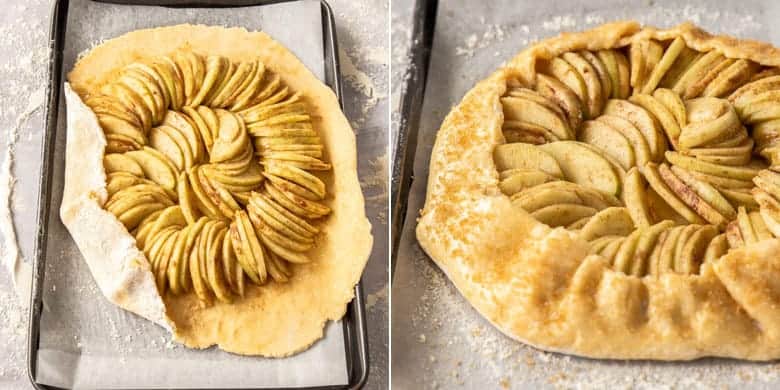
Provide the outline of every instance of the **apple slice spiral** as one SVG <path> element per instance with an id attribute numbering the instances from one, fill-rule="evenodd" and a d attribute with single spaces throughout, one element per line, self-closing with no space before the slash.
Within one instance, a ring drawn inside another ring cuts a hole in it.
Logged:
<path id="1" fill-rule="evenodd" d="M 203 304 L 232 301 L 246 294 L 248 282 L 255 285 L 287 281 L 294 276 L 295 264 L 310 262 L 308 252 L 315 247 L 319 229 L 315 221 L 329 215 L 327 182 L 320 175 L 332 167 L 324 160 L 325 150 L 318 131 L 313 125 L 305 97 L 285 84 L 281 77 L 256 60 L 233 62 L 222 56 L 204 56 L 183 47 L 170 55 L 140 60 L 120 69 L 114 78 L 101 86 L 97 95 L 85 97 L 85 102 L 95 113 L 107 139 L 104 167 L 107 175 L 108 202 L 104 205 L 131 233 L 148 260 L 160 293 L 181 294 L 194 293 Z"/>
<path id="2" fill-rule="evenodd" d="M 615 270 L 636 276 L 699 272 L 701 265 L 725 254 L 728 250 L 780 236 L 780 138 L 780 69 L 763 67 L 749 60 L 729 58 L 717 51 L 700 52 L 688 47 L 682 37 L 662 41 L 639 36 L 626 47 L 596 51 L 576 50 L 536 62 L 533 77 L 510 78 L 500 102 L 503 110 L 502 132 L 506 143 L 495 147 L 493 156 L 498 174 L 498 188 L 511 199 L 511 203 L 544 224 L 573 231 L 591 244 L 591 252 L 607 259 Z"/>

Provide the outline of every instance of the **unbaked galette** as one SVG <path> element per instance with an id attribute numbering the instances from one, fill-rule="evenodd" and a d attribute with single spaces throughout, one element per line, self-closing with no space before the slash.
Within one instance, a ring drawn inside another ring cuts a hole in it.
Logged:
<path id="1" fill-rule="evenodd" d="M 65 174 L 67 183 L 60 215 L 86 259 L 102 291 L 112 302 L 172 329 L 175 339 L 191 347 L 202 348 L 216 344 L 230 352 L 281 356 L 300 351 L 321 337 L 325 321 L 342 318 L 371 249 L 370 226 L 364 214 L 363 199 L 357 178 L 355 138 L 333 93 L 284 48 L 265 34 L 218 27 L 179 25 L 130 33 L 97 46 L 77 62 L 67 79 L 68 131 Z"/>
<path id="2" fill-rule="evenodd" d="M 711 355 L 763 361 L 780 357 L 780 139 L 780 51 L 768 44 L 709 34 L 688 23 L 666 30 L 621 21 L 578 33 L 566 33 L 528 47 L 491 76 L 476 85 L 448 115 L 439 130 L 431 159 L 426 201 L 417 229 L 419 243 L 475 308 L 506 335 L 542 349 L 599 358 L 681 360 Z"/>

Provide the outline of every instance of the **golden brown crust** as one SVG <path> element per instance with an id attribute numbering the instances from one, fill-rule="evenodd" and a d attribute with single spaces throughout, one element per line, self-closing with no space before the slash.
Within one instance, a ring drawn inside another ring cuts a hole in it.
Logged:
<path id="1" fill-rule="evenodd" d="M 287 284 L 274 283 L 261 287 L 247 287 L 246 298 L 232 304 L 217 302 L 206 308 L 201 307 L 193 295 L 174 296 L 169 294 L 163 297 L 168 316 L 174 326 L 174 338 L 190 347 L 205 348 L 216 344 L 223 349 L 234 353 L 273 356 L 285 356 L 304 350 L 323 335 L 323 327 L 328 320 L 338 320 L 345 314 L 347 304 L 353 297 L 353 287 L 358 282 L 368 258 L 372 244 L 370 225 L 365 215 L 363 198 L 357 176 L 355 137 L 332 91 L 315 77 L 291 52 L 263 32 L 249 32 L 244 29 L 187 25 L 179 25 L 132 32 L 111 40 L 97 47 L 78 62 L 68 77 L 75 91 L 83 96 L 114 75 L 119 68 L 140 58 L 167 54 L 185 45 L 190 45 L 194 51 L 223 56 L 233 61 L 260 60 L 292 89 L 302 93 L 310 104 L 313 124 L 320 134 L 333 171 L 324 178 L 330 193 L 326 199 L 333 212 L 320 227 L 322 233 L 310 255 L 311 263 L 295 265 L 294 275 Z M 102 179 L 101 183 L 73 183 L 63 202 L 63 220 L 75 237 L 81 226 L 96 221 L 74 218 L 88 204 L 105 202 L 105 196 L 88 196 L 93 192 L 105 191 L 105 177 L 100 163 L 92 168 L 91 176 Z M 95 143 L 100 152 L 100 162 L 105 141 L 101 134 L 83 142 Z M 75 151 L 68 155 L 67 172 L 77 158 L 91 158 Z M 142 279 L 151 277 L 148 269 L 141 269 Z M 91 258 L 85 253 L 88 263 L 97 264 L 99 259 Z M 79 128 L 91 125 L 83 124 L 73 129 L 73 134 L 80 134 Z M 94 117 L 82 120 L 97 126 Z M 132 240 L 126 230 L 122 240 Z M 121 240 L 117 239 L 106 242 L 110 246 Z M 112 299 L 123 308 L 129 306 Z M 146 291 L 153 286 L 146 283 Z M 69 135 L 68 146 L 73 142 Z"/>
<path id="2" fill-rule="evenodd" d="M 682 35 L 688 46 L 698 50 L 720 50 L 726 57 L 745 58 L 767 65 L 780 65 L 779 50 L 764 43 L 710 35 L 688 23 L 668 30 L 642 28 L 635 22 L 618 22 L 580 33 L 569 33 L 537 43 L 516 56 L 507 65 L 476 85 L 448 115 L 439 130 L 432 153 L 426 199 L 416 231 L 421 247 L 439 265 L 469 302 L 486 318 L 508 336 L 542 349 L 598 358 L 684 360 L 711 355 L 764 361 L 780 357 L 780 265 L 780 241 L 773 239 L 736 250 L 703 267 L 699 275 L 666 274 L 640 278 L 613 271 L 601 256 L 588 254 L 588 244 L 571 231 L 550 228 L 510 205 L 510 199 L 498 189 L 498 174 L 491 154 L 495 146 L 505 142 L 502 133 L 503 113 L 499 98 L 505 93 L 507 81 L 519 77 L 527 83 L 535 79 L 535 63 L 575 49 L 600 50 L 628 45 L 633 39 L 649 36 L 667 40 Z"/>

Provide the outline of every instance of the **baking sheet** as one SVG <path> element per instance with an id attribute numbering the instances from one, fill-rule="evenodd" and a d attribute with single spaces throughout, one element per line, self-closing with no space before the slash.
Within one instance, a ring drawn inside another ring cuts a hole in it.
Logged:
<path id="1" fill-rule="evenodd" d="M 47 255 L 36 379 L 39 383 L 70 388 L 144 388 L 167 387 L 192 388 L 286 387 L 334 385 L 346 384 L 348 380 L 343 329 L 340 322 L 331 323 L 325 328 L 326 336 L 307 351 L 287 359 L 268 359 L 233 355 L 212 348 L 205 351 L 194 351 L 173 343 L 166 331 L 150 322 L 110 304 L 100 292 L 78 250 L 58 217 L 62 193 L 65 139 L 65 110 L 62 98 L 58 106 L 60 111 L 55 150 L 50 222 L 48 232 Z M 82 0 L 71 0 L 63 58 L 64 73 L 71 69 L 78 55 L 102 41 L 136 29 L 183 23 L 234 26 L 243 26 L 250 30 L 263 30 L 292 50 L 315 75 L 324 80 L 324 60 L 321 5 L 317 0 L 309 0 L 256 7 L 211 9 L 207 8 L 187 9 L 103 4 Z"/>
<path id="2" fill-rule="evenodd" d="M 776 363 L 751 363 L 720 359 L 706 359 L 682 363 L 600 361 L 538 351 L 510 339 L 494 328 L 476 312 L 418 246 L 414 235 L 417 213 L 423 205 L 431 150 L 436 132 L 446 114 L 476 82 L 486 77 L 502 63 L 534 41 L 566 31 L 582 30 L 612 20 L 635 19 L 643 23 L 666 27 L 689 20 L 713 32 L 768 41 L 780 46 L 780 31 L 775 28 L 780 12 L 780 3 L 771 1 L 684 1 L 662 0 L 623 1 L 611 0 L 524 2 L 505 0 L 476 2 L 464 0 L 439 1 L 431 65 L 424 102 L 414 169 L 414 181 L 410 192 L 406 222 L 402 235 L 392 289 L 392 382 L 395 389 L 447 388 L 688 388 L 778 388 L 780 384 L 780 366 Z M 410 10 L 413 1 L 397 0 L 394 9 Z"/>

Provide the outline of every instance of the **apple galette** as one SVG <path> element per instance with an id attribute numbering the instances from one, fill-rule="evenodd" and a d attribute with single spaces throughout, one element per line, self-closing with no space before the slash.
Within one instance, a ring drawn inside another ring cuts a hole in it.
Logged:
<path id="1" fill-rule="evenodd" d="M 579 33 L 566 33 L 528 47 L 497 72 L 475 86 L 449 114 L 439 130 L 431 158 L 426 202 L 416 231 L 420 244 L 476 309 L 508 336 L 542 349 L 600 358 L 680 360 L 712 355 L 762 361 L 780 357 L 780 135 L 780 51 L 768 44 L 709 34 L 688 23 L 666 31 L 622 21 Z"/>
<path id="2" fill-rule="evenodd" d="M 189 346 L 201 348 L 216 344 L 231 352 L 278 356 L 300 351 L 321 336 L 325 320 L 341 318 L 364 266 L 371 246 L 370 228 L 363 210 L 363 200 L 356 174 L 356 148 L 353 134 L 332 92 L 312 75 L 291 53 L 262 33 L 216 27 L 183 25 L 133 32 L 100 45 L 78 61 L 68 78 L 73 90 L 66 89 L 69 116 L 65 193 L 61 214 L 105 294 L 117 304 L 171 328 L 176 339 Z"/>

